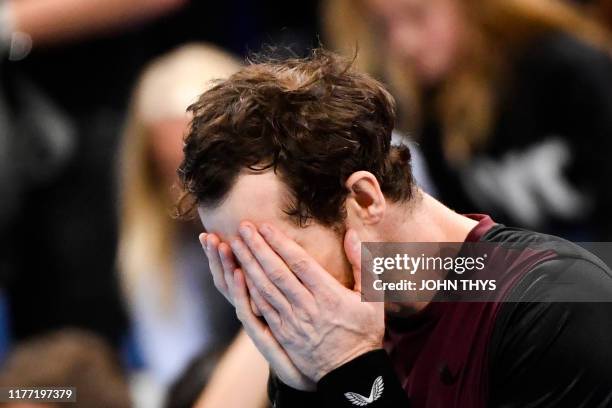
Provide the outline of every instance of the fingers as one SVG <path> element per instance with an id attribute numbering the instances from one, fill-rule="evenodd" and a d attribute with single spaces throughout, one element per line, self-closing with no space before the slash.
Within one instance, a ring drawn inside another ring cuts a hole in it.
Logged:
<path id="1" fill-rule="evenodd" d="M 268 278 L 261 268 L 257 260 L 245 244 L 240 239 L 234 239 L 231 243 L 231 248 L 241 265 L 243 270 L 249 277 L 262 296 L 276 311 L 286 316 L 291 314 L 292 308 L 286 297 Z"/>
<path id="2" fill-rule="evenodd" d="M 244 276 L 248 290 L 251 302 L 251 308 L 253 309 L 254 304 L 259 313 L 259 316 L 262 316 L 266 321 L 270 327 L 272 327 L 277 330 L 280 326 L 280 318 L 278 314 L 270 304 L 265 300 L 251 280 L 245 273 Z M 254 312 L 255 315 L 258 315 L 258 313 Z"/>
<path id="3" fill-rule="evenodd" d="M 258 291 L 254 297 L 250 290 L 252 290 L 256 291 L 257 290 L 252 283 L 252 282 L 249 277 L 250 276 L 245 275 L 244 274 L 247 285 L 248 290 L 249 289 L 251 308 L 253 312 L 256 316 L 262 316 L 262 313 L 259 307 L 257 302 L 255 300 L 256 296 L 260 298 L 261 298 L 261 296 Z"/>
<path id="4" fill-rule="evenodd" d="M 228 291 L 227 283 L 224 274 L 223 266 L 219 255 L 218 246 L 220 242 L 218 237 L 213 234 L 206 234 L 200 234 L 199 238 L 208 260 L 211 274 L 216 287 L 226 298 L 229 302 L 233 304 L 233 300 Z"/>
<path id="5" fill-rule="evenodd" d="M 234 283 L 233 271 L 237 268 L 230 246 L 223 242 L 220 242 L 218 246 L 218 253 L 221 263 L 223 272 L 223 276 L 227 289 L 227 290 L 229 296 L 233 301 L 234 297 L 233 289 Z"/>
<path id="6" fill-rule="evenodd" d="M 285 236 L 282 232 L 268 224 L 262 224 L 259 229 L 260 233 L 270 247 L 282 258 L 284 262 L 306 287 L 313 291 L 320 291 L 340 284 L 326 271 L 301 247 L 293 240 Z"/>
<path id="7" fill-rule="evenodd" d="M 239 268 L 238 267 L 235 261 L 234 256 L 229 245 L 223 242 L 219 242 L 218 251 L 221 262 L 223 269 L 223 273 L 227 289 L 228 294 L 233 302 L 234 296 L 233 290 L 234 284 L 234 279 L 233 274 L 235 269 Z M 254 301 L 251 299 L 250 301 L 253 312 L 256 316 L 261 316 L 261 313 L 258 308 Z"/>
<path id="8" fill-rule="evenodd" d="M 270 281 L 273 284 L 283 293 L 292 305 L 303 306 L 314 300 L 311 294 L 296 277 L 281 258 L 272 250 L 257 230 L 253 224 L 244 221 L 239 228 L 239 232 L 244 242 L 261 267 L 261 269 Z"/>
<path id="9" fill-rule="evenodd" d="M 235 305 L 237 317 L 245 327 L 247 333 L 251 334 L 249 330 L 253 330 L 259 328 L 263 328 L 264 324 L 253 314 L 250 306 L 249 293 L 244 272 L 237 268 L 233 273 L 234 281 Z M 257 337 L 262 334 L 254 333 Z"/>
<path id="10" fill-rule="evenodd" d="M 234 282 L 233 272 L 237 267 L 233 254 L 229 245 L 223 242 L 219 242 L 218 238 L 213 234 L 201 233 L 199 238 L 203 248 L 208 258 L 212 276 L 218 290 L 227 298 L 230 303 L 234 303 L 233 299 L 234 297 L 233 290 Z M 255 303 L 251 300 L 251 306 L 254 314 L 260 316 L 261 314 Z M 215 252 L 219 256 L 209 255 L 210 251 Z M 210 238 L 210 250 L 208 248 L 207 242 Z M 215 242 L 219 243 L 215 251 Z M 221 272 L 219 272 L 219 263 L 221 266 Z"/>
<path id="11" fill-rule="evenodd" d="M 259 350 L 273 366 L 293 366 L 289 358 L 270 332 L 270 328 L 256 317 L 253 313 L 250 306 L 246 283 L 245 273 L 238 269 L 234 271 L 234 287 L 236 307 L 236 313 L 244 328 Z"/>

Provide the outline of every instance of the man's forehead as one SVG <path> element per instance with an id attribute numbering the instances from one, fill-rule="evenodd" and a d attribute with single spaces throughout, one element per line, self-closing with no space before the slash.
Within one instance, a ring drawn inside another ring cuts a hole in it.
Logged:
<path id="1" fill-rule="evenodd" d="M 285 221 L 285 215 L 282 210 L 285 204 L 286 194 L 286 188 L 275 173 L 271 171 L 262 173 L 246 173 L 239 176 L 227 196 L 219 203 L 214 206 L 199 206 L 198 211 L 205 229 L 209 232 L 221 233 L 225 235 L 234 235 L 241 221 L 248 220 L 256 223 L 265 222 L 272 222 L 276 224 Z"/>
<path id="2" fill-rule="evenodd" d="M 228 212 L 237 213 L 245 215 L 270 214 L 276 214 L 286 195 L 286 188 L 277 175 L 272 171 L 260 173 L 241 173 L 237 178 L 221 206 L 224 206 L 224 212 Z"/>

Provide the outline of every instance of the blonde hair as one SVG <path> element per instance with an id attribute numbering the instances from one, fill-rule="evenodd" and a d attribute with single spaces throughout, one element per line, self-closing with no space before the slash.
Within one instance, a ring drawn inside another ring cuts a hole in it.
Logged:
<path id="1" fill-rule="evenodd" d="M 609 39 L 605 30 L 572 7 L 559 0 L 454 0 L 462 2 L 462 9 L 468 21 L 470 46 L 466 47 L 469 54 L 463 58 L 442 84 L 441 91 L 435 103 L 436 114 L 441 118 L 443 143 L 446 159 L 458 161 L 467 160 L 474 149 L 486 144 L 494 117 L 496 87 L 505 78 L 504 73 L 511 55 L 536 37 L 551 32 L 565 32 L 596 47 L 609 50 Z M 409 67 L 404 66 L 385 55 L 384 50 L 375 34 L 376 30 L 363 6 L 352 0 L 327 0 L 323 9 L 323 26 L 331 46 L 344 53 L 352 53 L 356 43 L 359 49 L 357 64 L 363 69 L 382 76 L 388 81 L 400 103 L 400 108 L 409 108 L 402 112 L 403 125 L 411 131 L 420 126 L 421 97 L 418 85 Z"/>
<path id="2" fill-rule="evenodd" d="M 149 126 L 156 121 L 163 119 L 187 117 L 186 109 L 210 85 L 212 80 L 225 78 L 239 69 L 240 63 L 236 58 L 213 46 L 201 44 L 188 44 L 156 59 L 144 70 L 133 93 L 121 149 L 120 172 L 120 235 L 118 253 L 118 266 L 123 286 L 129 300 L 141 273 L 160 273 L 166 299 L 173 281 L 173 246 L 176 236 L 177 221 L 171 218 L 173 203 L 166 185 L 160 180 L 151 153 Z"/>

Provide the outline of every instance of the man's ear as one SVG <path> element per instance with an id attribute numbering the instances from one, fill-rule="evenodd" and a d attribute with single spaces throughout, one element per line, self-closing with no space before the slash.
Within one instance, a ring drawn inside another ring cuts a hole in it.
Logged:
<path id="1" fill-rule="evenodd" d="M 347 216 L 349 220 L 357 221 L 365 225 L 373 225 L 379 223 L 382 219 L 385 213 L 386 207 L 386 201 L 376 177 L 372 173 L 365 171 L 357 171 L 347 178 L 345 185 L 349 192 L 346 203 Z"/>

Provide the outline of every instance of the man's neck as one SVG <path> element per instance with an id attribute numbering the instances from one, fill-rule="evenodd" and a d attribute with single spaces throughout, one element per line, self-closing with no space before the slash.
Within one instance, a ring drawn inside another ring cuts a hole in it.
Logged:
<path id="1" fill-rule="evenodd" d="M 400 242 L 464 242 L 470 231 L 476 226 L 478 222 L 455 212 L 427 194 L 419 190 L 419 198 L 408 204 L 391 204 L 390 211 L 383 241 Z"/>
<path id="2" fill-rule="evenodd" d="M 391 204 L 382 242 L 464 242 L 472 229 L 476 226 L 478 222 L 455 212 L 427 194 L 419 190 L 417 199 L 407 205 L 397 204 Z M 420 302 L 400 303 L 386 303 L 386 312 L 397 316 L 408 315 L 424 308 L 429 302 L 424 301 Z"/>

